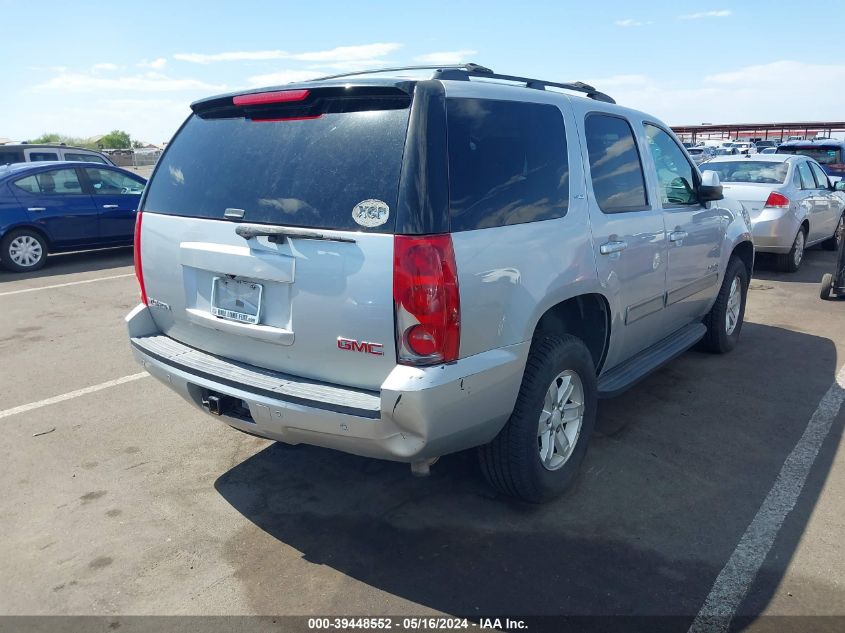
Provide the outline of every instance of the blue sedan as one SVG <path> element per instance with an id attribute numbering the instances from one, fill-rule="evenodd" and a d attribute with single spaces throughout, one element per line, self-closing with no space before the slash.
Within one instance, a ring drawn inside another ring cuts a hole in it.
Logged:
<path id="1" fill-rule="evenodd" d="M 48 253 L 132 244 L 136 209 L 146 183 L 144 179 L 128 171 L 98 163 L 76 162 L 39 162 L 35 163 L 21 163 L 0 167 L 0 263 L 9 270 L 20 272 L 37 270 L 44 265 Z"/>

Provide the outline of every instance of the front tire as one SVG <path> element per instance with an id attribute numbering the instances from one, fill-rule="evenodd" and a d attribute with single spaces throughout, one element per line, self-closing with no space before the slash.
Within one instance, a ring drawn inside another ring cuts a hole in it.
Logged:
<path id="1" fill-rule="evenodd" d="M 43 267 L 46 262 L 48 250 L 46 242 L 40 234 L 30 229 L 19 229 L 9 232 L 0 242 L 0 263 L 9 270 L 15 272 L 28 272 L 37 270 Z"/>
<path id="2" fill-rule="evenodd" d="M 707 331 L 701 343 L 703 349 L 712 353 L 725 353 L 731 351 L 737 343 L 744 320 L 744 316 L 749 278 L 748 271 L 744 263 L 738 257 L 731 257 L 716 301 L 704 321 Z"/>
<path id="3" fill-rule="evenodd" d="M 806 235 L 802 226 L 796 235 L 792 247 L 788 253 L 784 255 L 778 255 L 778 261 L 779 269 L 783 272 L 795 272 L 799 269 L 803 259 L 806 243 Z"/>
<path id="4" fill-rule="evenodd" d="M 586 453 L 595 423 L 597 403 L 597 382 L 592 356 L 582 341 L 573 335 L 540 337 L 533 342 L 514 411 L 505 426 L 492 442 L 478 449 L 483 474 L 490 485 L 503 494 L 534 503 L 538 503 L 562 494 L 573 482 Z"/>
<path id="5" fill-rule="evenodd" d="M 820 244 L 825 250 L 834 251 L 838 249 L 843 239 L 845 239 L 845 213 L 840 218 L 833 236 Z"/>

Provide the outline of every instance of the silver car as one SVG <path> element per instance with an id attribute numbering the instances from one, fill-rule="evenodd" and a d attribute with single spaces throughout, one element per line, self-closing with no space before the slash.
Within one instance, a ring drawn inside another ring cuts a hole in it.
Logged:
<path id="1" fill-rule="evenodd" d="M 687 149 L 687 152 L 695 163 L 699 165 L 703 162 L 716 156 L 716 152 L 714 148 L 705 146 L 695 146 Z"/>
<path id="2" fill-rule="evenodd" d="M 751 157 L 718 157 L 701 165 L 701 170 L 717 172 L 726 194 L 742 202 L 750 215 L 755 246 L 758 251 L 776 253 L 781 270 L 793 272 L 799 269 L 806 248 L 818 244 L 830 250 L 836 249 L 843 234 L 843 212 L 845 201 L 816 161 L 806 157 L 781 154 L 758 154 Z"/>
<path id="3" fill-rule="evenodd" d="M 423 475 L 438 456 L 478 446 L 484 476 L 502 493 L 537 502 L 562 492 L 573 481 L 593 433 L 598 397 L 613 397 L 696 343 L 714 352 L 727 352 L 738 342 L 754 255 L 750 232 L 739 202 L 724 198 L 716 175 L 702 176 L 670 129 L 654 117 L 618 105 L 591 86 L 501 75 L 475 65 L 349 75 L 204 99 L 191 105 L 193 112 L 160 159 L 139 208 L 135 241 L 136 267 L 142 302 L 126 317 L 133 353 L 149 372 L 194 405 L 241 431 L 291 444 L 304 443 L 406 463 Z"/>

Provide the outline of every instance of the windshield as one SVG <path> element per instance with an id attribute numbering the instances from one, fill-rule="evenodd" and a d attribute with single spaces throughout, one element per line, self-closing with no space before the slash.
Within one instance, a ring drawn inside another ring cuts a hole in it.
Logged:
<path id="1" fill-rule="evenodd" d="M 701 171 L 713 171 L 717 173 L 721 182 L 781 184 L 785 182 L 788 170 L 788 163 L 782 162 L 740 160 L 727 162 L 712 162 L 704 163 L 701 167 Z"/>
<path id="2" fill-rule="evenodd" d="M 388 209 L 387 221 L 377 224 L 377 232 L 392 232 L 395 223 L 399 181 L 410 108 L 399 109 L 332 113 L 298 120 L 256 121 L 243 118 L 203 118 L 193 115 L 177 135 L 163 156 L 149 185 L 143 210 L 157 213 L 217 219 L 223 219 L 227 208 L 243 210 L 244 221 L 341 230 L 363 230 L 353 217 L 353 209 L 363 202 L 383 203 Z"/>

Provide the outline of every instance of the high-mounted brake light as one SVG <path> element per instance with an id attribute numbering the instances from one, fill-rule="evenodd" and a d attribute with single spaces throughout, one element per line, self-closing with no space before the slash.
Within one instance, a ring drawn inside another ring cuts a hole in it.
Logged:
<path id="1" fill-rule="evenodd" d="M 133 255 L 135 272 L 140 288 L 140 298 L 143 304 L 148 305 L 148 301 L 144 281 L 141 254 L 142 217 L 140 209 L 136 214 L 133 244 Z"/>
<path id="2" fill-rule="evenodd" d="M 400 364 L 413 365 L 429 365 L 457 360 L 460 341 L 460 305 L 456 265 L 451 235 L 445 234 L 430 236 L 413 236 L 395 235 L 394 240 L 394 298 L 396 314 L 398 359 Z"/>
<path id="3" fill-rule="evenodd" d="M 781 194 L 776 192 L 772 192 L 768 197 L 764 206 L 767 208 L 789 208 L 790 204 L 790 200 L 785 196 Z"/>
<path id="4" fill-rule="evenodd" d="M 303 101 L 309 96 L 310 91 L 305 88 L 300 90 L 288 90 L 240 95 L 233 97 L 233 105 L 238 106 L 252 106 Z"/>

